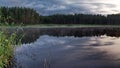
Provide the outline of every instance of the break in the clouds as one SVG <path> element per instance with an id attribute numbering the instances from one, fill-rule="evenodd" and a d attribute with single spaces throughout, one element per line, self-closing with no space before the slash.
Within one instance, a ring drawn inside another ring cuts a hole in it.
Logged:
<path id="1" fill-rule="evenodd" d="M 120 7 L 119 9 L 120 3 L 120 1 L 118 0 L 0 0 L 0 6 L 7 6 L 12 7 L 16 6 L 20 7 L 18 6 L 34 8 L 34 9 L 41 14 L 46 15 L 59 13 L 66 14 L 82 13 L 91 14 L 89 13 L 94 14 L 106 14 L 119 13 L 120 11 Z"/>

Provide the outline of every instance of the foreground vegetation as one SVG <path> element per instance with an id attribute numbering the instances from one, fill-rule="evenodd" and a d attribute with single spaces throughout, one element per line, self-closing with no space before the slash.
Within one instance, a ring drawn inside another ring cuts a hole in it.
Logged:
<path id="1" fill-rule="evenodd" d="M 14 33 L 13 34 L 9 36 L 4 33 L 5 32 L 0 32 L 0 68 L 7 68 L 10 64 L 11 59 L 13 56 L 14 49 L 15 45 L 19 44 L 21 40 L 21 39 L 16 37 L 18 36 Z"/>

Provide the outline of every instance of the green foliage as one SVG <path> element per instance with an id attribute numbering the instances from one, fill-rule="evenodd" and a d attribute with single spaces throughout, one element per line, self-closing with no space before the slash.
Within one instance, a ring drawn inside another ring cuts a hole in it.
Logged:
<path id="1" fill-rule="evenodd" d="M 8 36 L 4 33 L 2 32 L 0 32 L 0 68 L 2 68 L 6 67 L 7 68 L 8 65 L 9 67 L 10 59 L 11 58 L 13 57 L 13 53 L 15 45 L 16 45 L 20 42 L 22 37 L 16 40 L 17 36 L 14 32 L 12 35 Z"/>
<path id="2" fill-rule="evenodd" d="M 17 24 L 16 25 L 13 21 L 12 23 L 4 22 L 5 23 L 0 23 L 0 26 L 6 26 L 10 27 L 17 26 L 24 26 L 24 24 L 23 23 Z"/>
<path id="3" fill-rule="evenodd" d="M 2 17 L 2 11 L 1 10 L 2 10 L 0 6 L 0 23 L 1 23 Z"/>
<path id="4" fill-rule="evenodd" d="M 0 24 L 1 26 L 6 25 L 4 26 L 12 25 L 10 26 L 17 25 L 22 25 L 20 24 L 28 25 L 43 24 L 83 24 L 87 25 L 85 24 L 90 25 L 88 24 L 93 25 L 120 25 L 120 14 L 113 14 L 105 16 L 104 15 L 96 14 L 97 15 L 89 14 L 67 14 L 69 15 L 63 14 L 57 14 L 46 16 L 42 16 L 34 10 L 30 8 L 18 7 L 1 7 L 0 10 Z"/>
<path id="5" fill-rule="evenodd" d="M 14 24 L 21 25 L 21 23 L 24 24 L 30 24 L 35 23 L 39 23 L 39 15 L 40 14 L 36 13 L 36 11 L 30 8 L 24 8 L 20 7 L 22 8 L 18 7 L 10 7 L 12 8 L 5 7 L 1 7 L 2 16 L 1 23 L 6 25 L 11 24 L 9 25 L 13 24 L 14 21 Z"/>

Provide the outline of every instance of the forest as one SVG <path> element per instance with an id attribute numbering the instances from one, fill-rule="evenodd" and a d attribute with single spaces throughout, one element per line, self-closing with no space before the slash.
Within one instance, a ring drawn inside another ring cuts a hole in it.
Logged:
<path id="1" fill-rule="evenodd" d="M 0 23 L 5 24 L 3 23 L 14 24 L 12 23 L 17 24 L 23 24 L 28 25 L 33 24 L 31 25 L 40 24 L 83 24 L 98 25 L 120 25 L 120 14 L 112 14 L 108 15 L 94 14 L 57 14 L 45 16 L 36 12 L 37 11 L 31 8 L 19 7 L 1 7 L 0 10 Z"/>

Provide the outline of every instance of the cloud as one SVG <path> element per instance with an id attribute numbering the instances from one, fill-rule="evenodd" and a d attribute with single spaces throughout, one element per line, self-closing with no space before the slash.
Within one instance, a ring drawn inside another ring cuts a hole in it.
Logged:
<path id="1" fill-rule="evenodd" d="M 120 7 L 119 9 L 120 4 L 119 6 L 120 0 L 118 3 L 118 0 L 110 1 L 112 0 L 106 0 L 108 1 L 104 0 L 0 0 L 0 6 L 7 6 L 11 7 L 16 6 L 28 7 L 33 8 L 39 12 L 40 14 L 47 15 L 59 13 L 66 14 L 82 13 L 86 13 L 89 14 L 87 13 L 96 14 L 104 14 L 119 13 L 120 11 Z"/>

